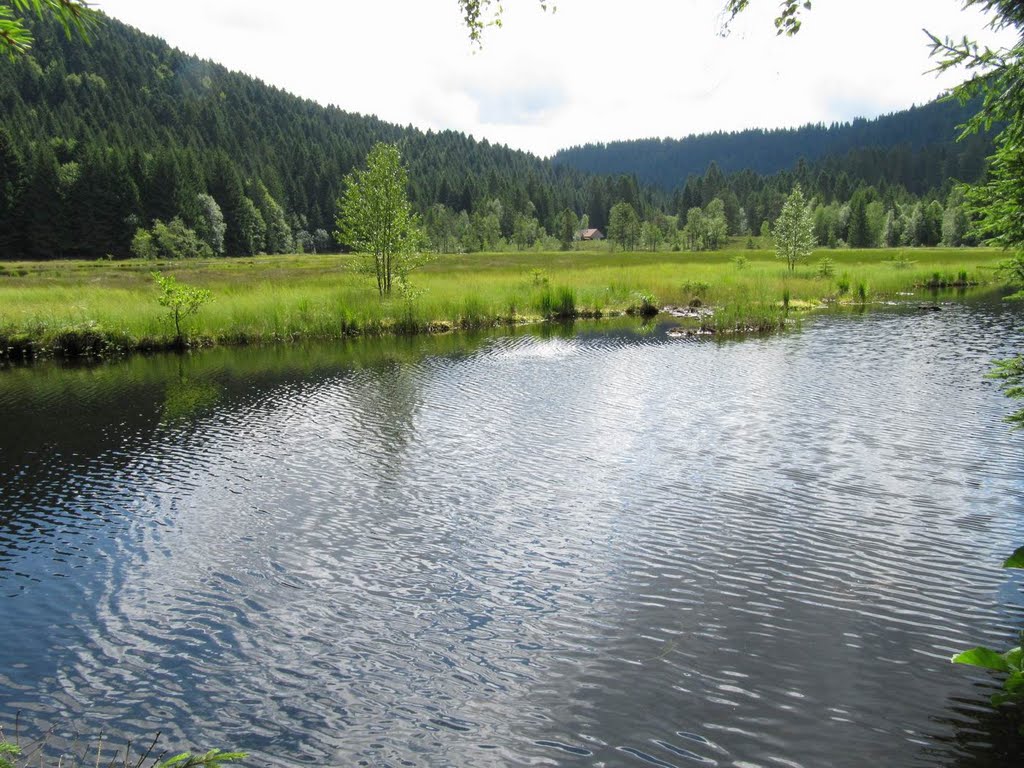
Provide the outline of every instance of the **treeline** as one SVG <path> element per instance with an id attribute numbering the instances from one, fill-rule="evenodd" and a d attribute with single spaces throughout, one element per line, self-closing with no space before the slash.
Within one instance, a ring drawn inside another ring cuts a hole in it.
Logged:
<path id="1" fill-rule="evenodd" d="M 643 206 L 655 205 L 654 195 L 642 193 L 635 180 L 593 177 L 521 152 L 451 131 L 425 132 L 310 102 L 215 64 L 185 54 L 112 19 L 105 19 L 88 46 L 52 24 L 33 22 L 33 55 L 0 63 L 0 253 L 5 258 L 127 257 L 140 230 L 148 234 L 151 248 L 239 255 L 333 248 L 334 212 L 346 173 L 362 163 L 376 141 L 398 143 L 410 173 L 410 199 L 424 215 L 434 206 L 482 219 L 496 214 L 501 238 L 512 239 L 518 217 L 528 216 L 553 233 L 564 210 L 593 211 L 595 226 L 602 226 L 612 203 L 622 198 Z"/>
<path id="2" fill-rule="evenodd" d="M 941 245 L 956 247 L 978 244 L 972 229 L 969 210 L 959 189 L 953 189 L 944 200 L 887 199 L 872 187 L 860 187 L 848 201 L 826 201 L 820 196 L 812 198 L 809 204 L 813 218 L 815 246 L 832 248 L 925 247 Z M 758 244 L 753 238 L 759 237 L 762 246 L 770 242 L 771 230 L 782 208 L 755 225 L 733 193 L 726 191 L 725 195 L 713 197 L 707 204 L 681 208 L 678 214 L 669 215 L 655 209 L 645 219 L 629 203 L 618 203 L 612 207 L 608 235 L 612 246 L 627 250 L 643 249 L 652 251 L 662 249 L 703 251 L 721 249 L 735 237 L 746 237 L 750 248 Z"/>
<path id="3" fill-rule="evenodd" d="M 677 139 L 646 139 L 577 146 L 557 152 L 552 159 L 556 165 L 596 174 L 634 174 L 639 181 L 671 192 L 690 176 L 702 174 L 713 161 L 724 174 L 748 170 L 765 177 L 794 167 L 801 159 L 807 162 L 830 158 L 824 165 L 837 174 L 840 167 L 856 182 L 878 184 L 882 179 L 918 196 L 947 187 L 950 178 L 972 183 L 984 173 L 986 157 L 992 152 L 992 134 L 971 137 L 956 143 L 957 127 L 978 111 L 979 103 L 935 102 L 874 119 L 857 119 L 849 123 L 809 125 L 793 129 L 720 132 Z"/>
<path id="4" fill-rule="evenodd" d="M 799 161 L 794 169 L 766 177 L 747 171 L 726 175 L 713 162 L 702 176 L 693 176 L 673 195 L 671 209 L 683 223 L 698 210 L 706 210 L 716 200 L 715 213 L 723 220 L 727 235 L 758 235 L 775 221 L 794 186 L 799 184 L 813 204 L 818 245 L 836 247 L 866 247 L 908 245 L 937 245 L 940 241 L 953 246 L 972 244 L 969 216 L 959 188 L 950 181 L 942 187 L 920 196 L 910 193 L 903 185 L 891 182 L 883 176 L 874 183 L 861 179 L 857 181 L 839 161 L 829 158 L 812 164 Z M 949 218 L 944 237 L 942 233 L 942 220 Z"/>
<path id="5" fill-rule="evenodd" d="M 983 171 L 988 139 L 952 143 L 962 113 L 952 104 L 930 105 L 875 121 L 856 121 L 851 125 L 713 136 L 676 142 L 721 153 L 697 174 L 674 171 L 650 143 L 630 142 L 632 161 L 615 173 L 607 162 L 598 175 L 568 165 L 564 156 L 553 162 L 451 131 L 425 132 L 311 102 L 178 50 L 109 18 L 86 45 L 55 26 L 35 21 L 33 55 L 0 63 L 0 257 L 32 259 L 236 255 L 334 250 L 335 208 L 347 173 L 362 163 L 375 141 L 397 143 L 409 172 L 411 201 L 421 214 L 434 250 L 473 251 L 502 248 L 567 247 L 580 229 L 598 228 L 632 247 L 716 248 L 732 236 L 756 235 L 778 216 L 787 195 L 797 182 L 815 202 L 821 245 L 934 242 L 936 214 L 963 207 L 949 196 L 953 178 L 974 181 Z M 774 169 L 786 159 L 863 142 L 878 143 Z M 661 166 L 664 186 L 645 182 L 646 166 Z M 749 161 L 744 170 L 722 172 Z"/>

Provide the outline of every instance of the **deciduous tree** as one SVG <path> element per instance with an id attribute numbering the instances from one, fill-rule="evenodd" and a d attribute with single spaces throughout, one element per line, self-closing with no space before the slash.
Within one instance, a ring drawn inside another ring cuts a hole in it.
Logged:
<path id="1" fill-rule="evenodd" d="M 612 207 L 609 214 L 608 238 L 616 243 L 624 250 L 635 250 L 640 237 L 640 231 L 641 227 L 639 218 L 633 206 L 627 202 L 619 202 Z"/>
<path id="2" fill-rule="evenodd" d="M 424 262 L 420 249 L 424 239 L 416 216 L 413 212 L 407 194 L 408 179 L 397 146 L 379 142 L 369 152 L 366 169 L 353 171 L 346 178 L 346 188 L 337 205 L 337 240 L 363 257 L 363 269 L 375 277 L 379 293 L 383 296 L 390 293 L 396 280 L 404 283 L 409 272 Z"/>
<path id="3" fill-rule="evenodd" d="M 797 263 L 804 260 L 812 253 L 814 245 L 814 225 L 813 216 L 800 187 L 796 185 L 786 201 L 772 231 L 777 257 L 786 260 L 789 270 L 793 271 Z"/>
<path id="4" fill-rule="evenodd" d="M 160 305 L 168 309 L 168 315 L 175 325 L 176 340 L 179 345 L 183 343 L 182 320 L 198 312 L 201 307 L 212 299 L 211 291 L 180 283 L 172 276 L 154 272 L 150 273 L 160 290 L 158 301 Z"/>
<path id="5" fill-rule="evenodd" d="M 220 207 L 212 196 L 204 193 L 199 193 L 198 198 L 200 212 L 196 227 L 196 232 L 203 241 L 208 244 L 215 256 L 224 256 L 224 244 L 226 228 L 224 217 Z"/>

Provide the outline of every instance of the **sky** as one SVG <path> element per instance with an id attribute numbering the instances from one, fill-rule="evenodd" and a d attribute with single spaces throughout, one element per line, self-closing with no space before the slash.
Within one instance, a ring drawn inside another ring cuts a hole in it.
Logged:
<path id="1" fill-rule="evenodd" d="M 485 30 L 482 49 L 470 43 L 455 0 L 94 0 L 104 12 L 180 48 L 321 103 L 427 130 L 455 130 L 546 156 L 563 147 L 596 142 L 832 122 L 880 115 L 932 100 L 961 77 L 934 75 L 924 28 L 941 37 L 967 35 L 994 44 L 1012 44 L 1010 33 L 993 34 L 978 11 L 963 11 L 960 0 L 818 0 L 795 38 L 776 37 L 773 24 L 777 0 L 758 0 L 722 35 L 724 0 L 555 0 L 556 10 L 543 11 L 538 0 L 504 0 L 503 27 Z"/>

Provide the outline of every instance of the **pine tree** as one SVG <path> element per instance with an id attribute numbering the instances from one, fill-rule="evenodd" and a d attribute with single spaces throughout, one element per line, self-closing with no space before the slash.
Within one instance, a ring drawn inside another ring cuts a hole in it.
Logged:
<path id="1" fill-rule="evenodd" d="M 68 206 L 74 215 L 75 227 L 74 254 L 83 258 L 98 258 L 108 254 L 123 258 L 129 255 L 134 228 L 131 223 L 140 213 L 139 193 L 122 157 L 112 151 L 105 152 L 91 146 L 84 156 L 75 190 L 74 198 Z"/>
<path id="2" fill-rule="evenodd" d="M 45 259 L 60 258 L 63 241 L 60 223 L 65 221 L 64 211 L 60 188 L 59 168 L 55 155 L 46 143 L 37 148 L 29 168 L 27 181 L 14 219 L 21 224 L 22 254 L 28 258 Z"/>
<path id="3" fill-rule="evenodd" d="M 25 168 L 20 156 L 15 149 L 7 132 L 0 128 L 0 222 L 5 222 L 0 228 L 0 258 L 16 258 L 21 255 L 20 228 L 15 217 L 18 210 L 25 182 Z"/>
<path id="4" fill-rule="evenodd" d="M 578 220 L 572 210 L 567 208 L 562 212 L 558 218 L 558 226 L 557 231 L 561 249 L 566 251 L 570 250 L 577 235 L 576 225 Z"/>
<path id="5" fill-rule="evenodd" d="M 848 229 L 848 244 L 854 248 L 867 248 L 872 246 L 871 237 L 867 213 L 867 204 L 866 195 L 859 189 L 850 202 L 850 215 Z"/>

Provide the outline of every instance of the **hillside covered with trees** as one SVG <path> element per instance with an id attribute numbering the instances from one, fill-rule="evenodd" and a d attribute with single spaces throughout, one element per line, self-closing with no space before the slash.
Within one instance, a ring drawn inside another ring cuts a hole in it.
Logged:
<path id="1" fill-rule="evenodd" d="M 992 153 L 992 137 L 975 135 L 957 143 L 957 128 L 979 109 L 976 100 L 963 105 L 953 101 L 939 101 L 873 119 L 856 119 L 848 123 L 807 125 L 792 129 L 764 130 L 760 129 L 693 135 L 681 139 L 656 138 L 583 145 L 561 150 L 552 157 L 554 164 L 596 174 L 635 174 L 639 181 L 671 191 L 690 176 L 703 174 L 712 161 L 726 174 L 747 170 L 766 176 L 793 168 L 800 159 L 809 162 L 827 158 L 826 168 L 845 167 L 851 175 L 874 185 L 884 179 L 889 184 L 900 185 L 917 196 L 944 186 L 949 178 L 970 181 L 978 179 L 984 171 L 986 156 Z"/>
<path id="2" fill-rule="evenodd" d="M 626 195 L 638 205 L 644 204 L 634 182 L 591 178 L 530 155 L 453 132 L 424 132 L 301 99 L 253 78 L 186 54 L 110 18 L 93 30 L 91 45 L 65 33 L 58 24 L 30 20 L 35 42 L 30 55 L 0 62 L 0 208 L 2 256 L 31 258 L 127 256 L 137 227 L 179 220 L 200 234 L 224 226 L 222 253 L 234 255 L 332 247 L 335 207 L 345 174 L 361 163 L 377 140 L 399 144 L 409 169 L 412 202 L 424 213 L 434 204 L 492 220 L 471 222 L 485 245 L 493 230 L 510 234 L 517 215 L 528 214 L 550 230 L 563 210 L 584 211 L 590 197 L 607 215 L 607 198 Z M 225 222 L 219 226 L 210 197 Z"/>
<path id="3" fill-rule="evenodd" d="M 968 223 L 951 181 L 980 179 L 991 144 L 986 136 L 955 144 L 955 127 L 973 108 L 938 103 L 883 118 L 844 125 L 636 142 L 567 150 L 550 161 L 451 131 L 426 132 L 323 106 L 177 50 L 112 19 L 104 18 L 86 43 L 54 22 L 30 21 L 35 40 L 30 55 L 0 60 L 0 233 L 0 258 L 86 258 L 175 255 L 240 255 L 333 250 L 336 208 L 348 172 L 360 165 L 376 141 L 397 144 L 408 169 L 411 203 L 422 216 L 433 250 L 472 251 L 569 243 L 578 228 L 606 229 L 619 247 L 717 248 L 730 236 L 757 235 L 778 216 L 787 195 L 798 182 L 815 205 L 816 235 L 821 245 L 962 244 Z M 942 217 L 957 221 L 956 237 L 942 237 Z"/>

